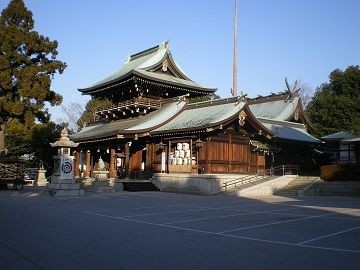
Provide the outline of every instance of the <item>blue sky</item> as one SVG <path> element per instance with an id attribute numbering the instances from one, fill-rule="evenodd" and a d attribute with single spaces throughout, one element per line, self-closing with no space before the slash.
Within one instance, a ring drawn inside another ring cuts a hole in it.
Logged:
<path id="1" fill-rule="evenodd" d="M 77 88 L 88 86 L 119 69 L 129 55 L 156 45 L 168 39 L 174 57 L 186 73 L 195 81 L 205 86 L 218 88 L 217 94 L 223 97 L 229 96 L 232 83 L 233 25 L 234 0 L 42 0 L 24 0 L 27 7 L 32 11 L 35 22 L 35 30 L 51 39 L 59 42 L 59 59 L 67 63 L 68 67 L 62 75 L 56 75 L 51 88 L 63 95 L 66 106 L 73 102 L 85 104 L 89 98 L 78 93 Z M 360 0 L 238 0 L 238 88 L 253 98 L 258 94 L 267 94 L 285 89 L 284 76 L 288 78 L 289 82 L 299 80 L 314 89 L 327 80 L 329 73 L 336 68 L 345 69 L 348 65 L 360 65 L 360 15 Z M 60 108 L 50 108 L 54 121 L 62 117 Z M 9 0 L 0 0 L 0 10 L 7 6 Z"/>

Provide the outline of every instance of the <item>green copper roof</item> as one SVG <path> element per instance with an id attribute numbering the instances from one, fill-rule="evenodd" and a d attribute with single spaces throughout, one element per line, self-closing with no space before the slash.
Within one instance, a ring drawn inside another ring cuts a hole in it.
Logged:
<path id="1" fill-rule="evenodd" d="M 134 75 L 142 75 L 147 78 L 156 81 L 173 84 L 180 86 L 192 88 L 208 92 L 213 92 L 217 90 L 214 88 L 207 88 L 200 85 L 190 79 L 172 57 L 167 41 L 164 43 L 149 49 L 130 56 L 128 58 L 124 64 L 120 69 L 104 79 L 88 87 L 77 89 L 81 92 L 86 93 L 105 87 Z M 165 59 L 168 59 L 171 65 L 182 78 L 179 78 L 159 72 L 153 72 L 153 68 L 162 64 Z"/>
<path id="2" fill-rule="evenodd" d="M 179 86 L 191 88 L 195 88 L 199 90 L 209 91 L 209 89 L 201 86 L 193 81 L 189 80 L 182 79 L 180 78 L 165 74 L 153 72 L 151 72 L 144 70 L 137 69 L 134 73 L 139 74 L 146 78 L 150 79 L 154 79 L 159 82 L 165 83 L 166 84 L 170 84 Z M 212 92 L 216 91 L 216 89 L 211 89 Z"/>
<path id="3" fill-rule="evenodd" d="M 226 103 L 212 104 L 211 102 L 201 103 L 191 105 L 170 121 L 164 125 L 154 130 L 154 132 L 159 132 L 174 131 L 188 129 L 196 129 L 213 126 L 218 123 L 221 123 L 232 117 L 236 114 L 242 109 L 245 104 L 244 102 L 239 102 L 235 99 L 231 99 L 233 100 Z"/>
<path id="4" fill-rule="evenodd" d="M 299 101 L 299 97 L 294 97 L 293 99 L 289 100 L 283 99 L 266 102 L 266 100 L 263 102 L 249 105 L 250 109 L 255 116 L 265 118 L 282 121 L 288 119 L 295 110 Z"/>
<path id="5" fill-rule="evenodd" d="M 87 127 L 83 129 L 79 132 L 71 136 L 71 139 L 75 141 L 82 141 L 105 138 L 115 136 L 118 134 L 131 134 L 153 128 L 161 124 L 178 113 L 185 106 L 185 102 L 174 102 L 168 104 L 161 108 L 144 116 L 134 118 L 130 118 L 123 120 L 114 121 L 109 123 L 103 123 L 92 126 Z"/>

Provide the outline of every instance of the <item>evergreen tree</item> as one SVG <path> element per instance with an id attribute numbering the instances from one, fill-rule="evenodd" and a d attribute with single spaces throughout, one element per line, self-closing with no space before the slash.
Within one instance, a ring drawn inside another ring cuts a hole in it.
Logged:
<path id="1" fill-rule="evenodd" d="M 311 120 L 316 131 L 322 136 L 341 131 L 348 131 L 356 134 L 360 134 L 360 70 L 359 66 L 350 66 L 344 71 L 337 69 L 332 72 L 329 77 L 329 82 L 325 83 L 318 87 L 312 100 L 307 107 L 307 112 Z"/>
<path id="2" fill-rule="evenodd" d="M 80 129 L 86 125 L 90 123 L 98 121 L 100 117 L 94 113 L 100 109 L 101 109 L 109 107 L 112 105 L 114 105 L 110 100 L 106 99 L 96 98 L 91 98 L 85 106 L 85 110 L 81 116 L 77 123 Z"/>
<path id="3" fill-rule="evenodd" d="M 31 12 L 25 6 L 23 0 L 11 0 L 8 6 L 2 11 L 0 19 L 0 131 L 0 157 L 4 152 L 5 147 L 4 138 L 6 125 L 16 118 L 26 129 L 30 129 L 33 125 L 36 119 L 41 122 L 47 122 L 49 119 L 48 111 L 44 108 L 45 102 L 49 102 L 52 106 L 59 105 L 62 101 L 62 97 L 54 91 L 50 90 L 51 80 L 56 72 L 62 73 L 66 67 L 66 63 L 56 60 L 58 41 L 50 41 L 48 37 L 41 35 L 34 30 L 34 23 Z"/>

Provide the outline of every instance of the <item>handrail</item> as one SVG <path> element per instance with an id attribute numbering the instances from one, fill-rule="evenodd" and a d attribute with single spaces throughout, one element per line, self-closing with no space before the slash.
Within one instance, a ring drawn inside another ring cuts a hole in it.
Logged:
<path id="1" fill-rule="evenodd" d="M 282 165 L 274 167 L 273 167 L 267 170 L 266 170 L 261 174 L 255 174 L 242 176 L 242 177 L 230 180 L 224 183 L 223 184 L 222 189 L 223 187 L 226 191 L 230 185 L 235 187 L 238 185 L 242 186 L 246 184 L 267 178 L 271 179 L 275 174 L 275 172 L 279 172 L 280 171 L 284 176 L 289 170 L 293 175 L 293 171 L 296 171 L 296 175 L 299 175 L 300 167 L 295 165 Z"/>
<path id="2" fill-rule="evenodd" d="M 294 170 L 295 172 L 296 170 L 296 175 L 299 175 L 300 167 L 301 166 L 293 165 L 278 165 L 280 166 L 273 167 L 265 171 L 264 170 L 264 175 L 269 175 L 271 177 L 276 173 L 274 172 L 278 172 L 278 171 L 282 172 L 282 175 L 288 174 L 286 172 L 290 171 L 292 175 Z"/>
<path id="3" fill-rule="evenodd" d="M 239 185 L 242 186 L 249 183 L 254 182 L 260 178 L 261 179 L 263 179 L 267 177 L 268 176 L 263 176 L 258 174 L 255 174 L 251 175 L 247 175 L 239 178 L 233 179 L 224 183 L 223 184 L 223 189 L 224 187 L 226 191 L 230 185 L 235 187 Z"/>

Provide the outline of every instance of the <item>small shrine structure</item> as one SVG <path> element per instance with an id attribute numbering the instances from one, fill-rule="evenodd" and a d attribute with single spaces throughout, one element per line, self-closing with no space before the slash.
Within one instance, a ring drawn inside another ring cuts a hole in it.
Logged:
<path id="1" fill-rule="evenodd" d="M 79 143 L 76 143 L 70 140 L 68 131 L 65 126 L 61 133 L 61 138 L 57 141 L 53 143 L 50 143 L 50 145 L 58 150 L 57 155 L 53 157 L 54 161 L 54 172 L 51 178 L 50 183 L 47 184 L 46 188 L 50 195 L 57 196 L 79 196 L 84 195 L 84 190 L 80 190 L 80 183 L 75 183 L 74 172 L 74 158 L 71 154 L 71 148 L 75 148 L 78 147 Z"/>

